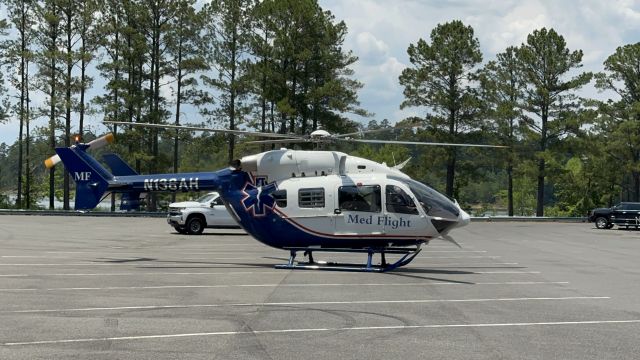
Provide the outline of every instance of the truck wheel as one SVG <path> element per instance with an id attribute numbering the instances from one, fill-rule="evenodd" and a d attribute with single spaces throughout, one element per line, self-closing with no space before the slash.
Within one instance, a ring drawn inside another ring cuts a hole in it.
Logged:
<path id="1" fill-rule="evenodd" d="M 174 226 L 174 228 L 178 233 L 183 234 L 187 234 L 187 229 L 183 227 L 178 226 Z"/>
<path id="2" fill-rule="evenodd" d="M 194 235 L 198 235 L 202 234 L 203 230 L 204 230 L 205 224 L 202 218 L 198 216 L 194 216 L 187 221 L 186 228 L 189 234 Z"/>
<path id="3" fill-rule="evenodd" d="M 599 217 L 595 219 L 595 224 L 598 229 L 606 229 L 608 225 L 607 219 L 603 217 Z"/>

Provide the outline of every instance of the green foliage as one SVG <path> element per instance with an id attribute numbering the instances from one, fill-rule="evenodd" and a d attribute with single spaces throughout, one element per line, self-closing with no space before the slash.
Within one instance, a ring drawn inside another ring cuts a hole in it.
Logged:
<path id="1" fill-rule="evenodd" d="M 258 89 L 257 97 L 262 111 L 259 123 L 267 125 L 266 114 L 269 104 L 275 113 L 269 120 L 271 129 L 282 132 L 301 133 L 306 134 L 320 127 L 332 132 L 348 132 L 352 127 L 352 122 L 346 119 L 343 114 L 350 113 L 366 116 L 368 112 L 360 108 L 357 98 L 357 91 L 363 86 L 360 82 L 351 78 L 353 71 L 349 67 L 357 61 L 357 57 L 343 48 L 347 28 L 344 22 L 337 22 L 330 12 L 322 10 L 316 0 L 267 0 L 259 3 L 254 10 L 254 18 L 257 28 L 261 30 L 251 41 L 253 54 L 257 56 L 255 63 L 251 66 L 253 77 L 252 81 Z"/>
<path id="2" fill-rule="evenodd" d="M 618 47 L 615 53 L 608 57 L 604 63 L 605 71 L 596 75 L 596 86 L 601 89 L 615 91 L 620 97 L 618 101 L 611 100 L 604 102 L 594 102 L 600 114 L 596 120 L 596 124 L 606 140 L 602 144 L 603 151 L 613 161 L 619 162 L 626 173 L 631 175 L 631 183 L 624 184 L 632 194 L 631 199 L 640 202 L 640 69 L 637 65 L 640 61 L 640 43 Z"/>
<path id="3" fill-rule="evenodd" d="M 536 196 L 535 194 L 536 184 L 533 178 L 523 176 L 514 178 L 514 198 L 514 215 L 519 216 L 531 216 L 535 214 L 536 204 Z"/>

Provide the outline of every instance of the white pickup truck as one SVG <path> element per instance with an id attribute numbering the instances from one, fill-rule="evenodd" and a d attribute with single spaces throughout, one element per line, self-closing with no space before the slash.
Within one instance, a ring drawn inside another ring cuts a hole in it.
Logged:
<path id="1" fill-rule="evenodd" d="M 228 212 L 222 200 L 217 192 L 211 192 L 194 201 L 178 202 L 169 204 L 169 213 L 166 221 L 177 231 L 182 234 L 200 235 L 205 228 L 240 228 L 235 220 Z"/>

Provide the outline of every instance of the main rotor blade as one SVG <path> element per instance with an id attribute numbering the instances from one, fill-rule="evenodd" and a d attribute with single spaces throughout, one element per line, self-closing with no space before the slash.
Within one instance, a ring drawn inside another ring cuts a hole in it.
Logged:
<path id="1" fill-rule="evenodd" d="M 438 146 L 446 146 L 469 147 L 476 147 L 499 148 L 508 148 L 508 146 L 496 145 L 472 144 L 450 143 L 428 142 L 401 141 L 387 140 L 379 140 L 357 139 L 344 139 L 336 138 L 336 140 L 348 142 L 368 143 L 389 144 L 415 145 Z"/>
<path id="2" fill-rule="evenodd" d="M 265 137 L 276 138 L 285 138 L 298 137 L 294 134 L 286 134 L 268 133 L 239 130 L 215 129 L 208 128 L 204 127 L 186 126 L 180 125 L 158 124 L 142 123 L 136 123 L 116 121 L 103 121 L 104 124 L 114 124 L 121 125 L 145 127 L 152 128 L 171 129 L 175 129 L 195 131 L 204 131 L 215 132 L 238 135 L 248 135 Z"/>
<path id="3" fill-rule="evenodd" d="M 283 139 L 265 140 L 243 141 L 242 143 L 245 144 L 273 144 L 294 143 L 309 143 L 314 142 L 312 143 L 318 142 L 320 141 L 315 141 L 310 139 L 304 138 L 291 138 L 287 139 Z"/>
<path id="4" fill-rule="evenodd" d="M 350 133 L 333 135 L 334 138 L 342 138 L 364 134 L 367 134 L 381 132 L 393 131 L 395 130 L 410 129 L 418 126 L 416 125 L 409 125 L 405 126 L 400 126 L 385 128 L 369 130 L 359 131 Z"/>

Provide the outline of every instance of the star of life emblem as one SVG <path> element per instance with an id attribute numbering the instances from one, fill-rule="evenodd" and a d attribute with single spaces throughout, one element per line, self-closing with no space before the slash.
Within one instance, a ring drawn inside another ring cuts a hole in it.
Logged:
<path id="1" fill-rule="evenodd" d="M 252 181 L 245 184 L 242 190 L 243 196 L 241 202 L 245 210 L 250 213 L 255 217 L 260 217 L 266 215 L 269 210 L 272 210 L 275 205 L 275 200 L 270 194 L 277 189 L 275 182 L 268 184 L 266 177 L 260 176 L 255 177 L 251 176 Z"/>

